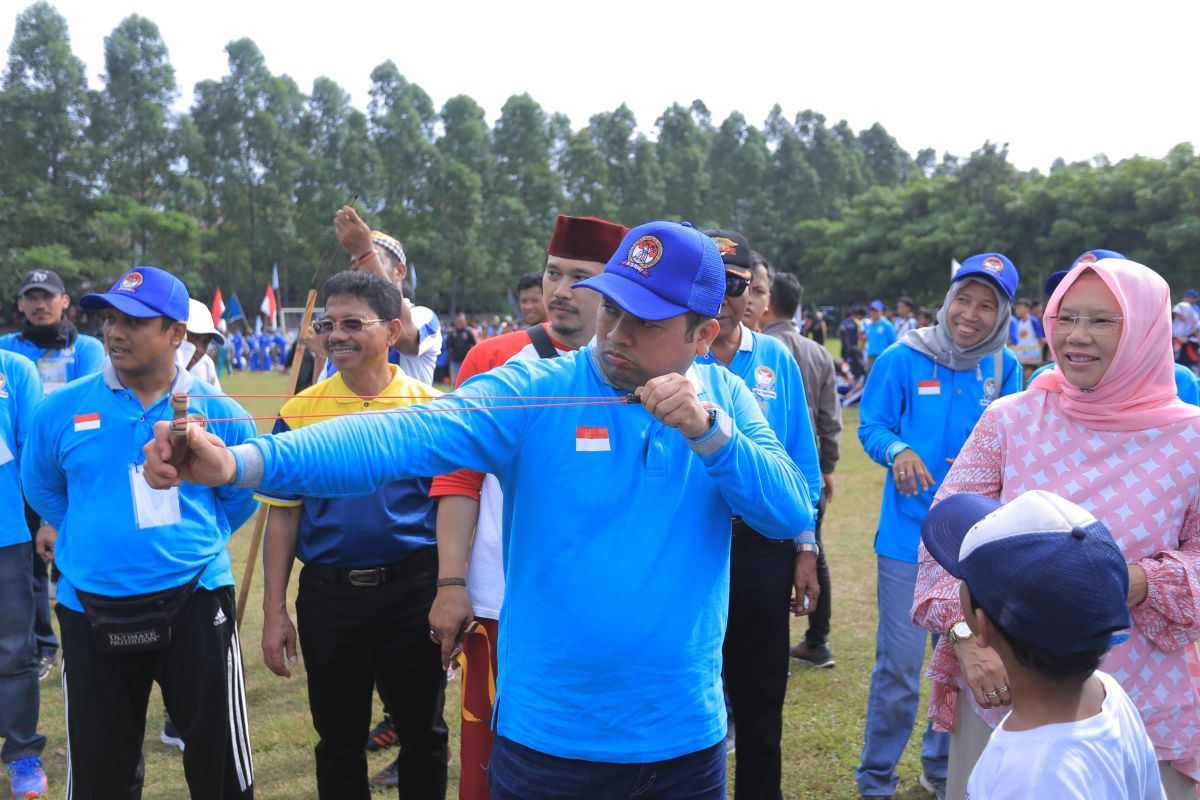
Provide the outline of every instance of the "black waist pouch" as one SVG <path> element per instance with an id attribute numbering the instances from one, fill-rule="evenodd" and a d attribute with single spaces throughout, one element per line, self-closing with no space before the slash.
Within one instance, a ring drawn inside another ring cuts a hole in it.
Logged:
<path id="1" fill-rule="evenodd" d="M 75 590 L 89 622 L 99 651 L 114 654 L 132 653 L 164 649 L 170 644 L 173 625 L 198 582 L 207 564 L 187 584 L 160 592 L 122 597 L 111 597 Z"/>

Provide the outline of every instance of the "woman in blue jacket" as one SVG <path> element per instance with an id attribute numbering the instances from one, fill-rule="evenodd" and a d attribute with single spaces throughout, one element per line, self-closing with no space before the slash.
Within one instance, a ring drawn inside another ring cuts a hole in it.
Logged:
<path id="1" fill-rule="evenodd" d="M 1021 390 L 1021 368 L 1015 355 L 1006 349 L 1012 300 L 1018 283 L 1017 269 L 1005 255 L 985 252 L 968 258 L 954 277 L 934 326 L 910 331 L 878 357 L 862 395 L 859 437 L 870 458 L 888 468 L 876 538 L 878 622 L 875 666 L 872 673 L 862 756 L 855 777 L 863 797 L 891 797 L 899 780 L 894 771 L 912 732 L 919 701 L 920 675 L 926 644 L 926 630 L 911 623 L 910 612 L 918 567 L 917 556 L 921 523 L 943 478 L 985 408 L 994 398 Z M 949 743 L 947 735 L 925 729 L 920 784 L 931 791 L 944 790 Z"/>

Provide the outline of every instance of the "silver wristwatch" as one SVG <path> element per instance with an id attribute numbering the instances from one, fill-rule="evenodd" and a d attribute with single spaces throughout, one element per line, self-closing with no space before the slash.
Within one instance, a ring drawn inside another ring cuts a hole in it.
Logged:
<path id="1" fill-rule="evenodd" d="M 821 550 L 819 545 L 814 541 L 809 542 L 797 542 L 794 544 L 796 553 L 798 554 L 804 552 L 812 552 L 819 557 Z"/>

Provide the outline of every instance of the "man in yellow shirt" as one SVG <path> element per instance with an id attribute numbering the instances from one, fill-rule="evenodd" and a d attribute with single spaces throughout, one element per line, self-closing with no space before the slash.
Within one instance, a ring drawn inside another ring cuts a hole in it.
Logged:
<path id="1" fill-rule="evenodd" d="M 429 478 L 415 478 L 391 482 L 367 496 L 320 498 L 271 493 L 258 496 L 271 506 L 264 550 L 264 618 L 262 648 L 267 666 L 285 678 L 296 659 L 297 632 L 286 610 L 286 590 L 294 558 L 304 563 L 295 607 L 307 673 L 310 708 L 319 740 L 315 750 L 318 791 L 321 798 L 369 798 L 364 739 L 370 724 L 372 693 L 376 678 L 385 704 L 392 714 L 400 746 L 396 769 L 407 798 L 445 798 L 448 731 L 443 716 L 445 679 L 438 646 L 428 638 L 427 616 L 436 592 L 436 505 L 428 496 Z M 387 359 L 401 332 L 401 294 L 394 284 L 368 273 L 349 271 L 332 276 L 324 286 L 325 314 L 313 327 L 337 372 L 284 404 L 274 432 L 293 430 L 337 415 L 398 409 L 441 395 L 440 391 L 408 377 Z"/>

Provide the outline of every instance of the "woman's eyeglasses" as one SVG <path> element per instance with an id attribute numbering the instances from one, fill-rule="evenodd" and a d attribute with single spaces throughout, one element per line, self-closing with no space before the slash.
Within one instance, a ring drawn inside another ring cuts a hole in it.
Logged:
<path id="1" fill-rule="evenodd" d="M 328 319 L 316 320 L 312 322 L 312 330 L 319 335 L 328 335 L 338 328 L 350 334 L 361 332 L 368 325 L 385 322 L 383 319 L 369 319 L 347 318 L 338 322 Z"/>
<path id="2" fill-rule="evenodd" d="M 1047 315 L 1047 319 L 1052 320 L 1053 328 L 1060 332 L 1068 332 L 1074 329 L 1077 323 L 1082 322 L 1086 331 L 1093 334 L 1108 334 L 1116 332 L 1120 327 L 1124 316 L 1094 317 L 1074 315 L 1059 315 L 1055 316 Z"/>

